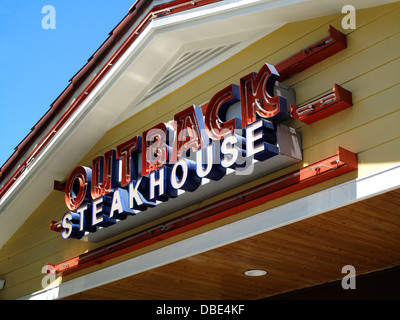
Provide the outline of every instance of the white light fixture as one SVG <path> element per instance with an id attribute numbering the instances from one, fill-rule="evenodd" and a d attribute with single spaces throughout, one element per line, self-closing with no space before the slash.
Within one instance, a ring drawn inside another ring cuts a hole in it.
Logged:
<path id="1" fill-rule="evenodd" d="M 0 290 L 2 290 L 3 289 L 5 284 L 5 280 L 2 280 L 1 278 L 0 283 Z"/>
<path id="2" fill-rule="evenodd" d="M 250 276 L 262 276 L 267 274 L 267 271 L 263 270 L 247 270 L 245 273 L 245 275 Z"/>

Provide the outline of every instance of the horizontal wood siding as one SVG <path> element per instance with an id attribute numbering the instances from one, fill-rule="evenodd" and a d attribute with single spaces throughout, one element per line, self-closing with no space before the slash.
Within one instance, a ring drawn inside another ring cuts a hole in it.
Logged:
<path id="1" fill-rule="evenodd" d="M 353 30 L 341 30 L 341 20 L 344 15 L 339 14 L 288 24 L 253 44 L 221 64 L 193 80 L 109 131 L 88 152 L 77 165 L 91 165 L 91 160 L 135 135 L 141 135 L 143 131 L 160 122 L 172 120 L 175 113 L 193 104 L 199 105 L 207 101 L 219 90 L 232 83 L 239 84 L 239 78 L 251 72 L 257 72 L 265 62 L 275 64 L 327 35 L 330 24 L 347 35 L 348 48 L 289 79 L 284 82 L 296 90 L 297 105 L 302 105 L 331 91 L 335 82 L 353 93 L 353 107 L 310 125 L 291 120 L 287 123 L 303 134 L 304 166 L 336 153 L 338 146 L 344 147 L 358 154 L 360 166 L 358 176 L 363 176 L 400 162 L 400 54 L 400 3 L 395 3 L 368 9 L 357 10 L 357 28 Z M 54 191 L 33 213 L 27 221 L 0 251 L 0 278 L 7 280 L 5 290 L 0 291 L 0 299 L 13 299 L 42 289 L 41 282 L 44 275 L 40 272 L 46 263 L 57 263 L 86 252 L 145 227 L 141 227 L 100 243 L 91 243 L 62 239 L 60 234 L 49 230 L 50 220 L 60 220 L 66 209 L 63 193 Z M 244 214 L 253 214 L 270 207 L 279 205 L 289 200 L 339 183 L 345 179 L 356 178 L 354 174 L 281 198 Z M 264 181 L 293 170 L 294 166 L 258 180 Z M 302 224 L 305 239 L 308 232 L 314 232 L 312 222 Z M 106 263 L 64 279 L 68 279 L 104 267 Z M 330 259 L 329 253 L 319 252 L 321 256 L 320 264 L 324 264 L 324 253 Z M 300 282 L 308 283 L 308 274 L 305 272 Z M 296 252 L 291 252 L 294 260 L 301 264 L 301 259 L 296 257 Z M 212 202 L 224 195 L 220 195 L 206 201 Z M 175 215 L 192 209 L 196 206 L 179 211 Z M 253 182 L 241 188 L 245 188 L 258 182 Z M 296 280 L 287 278 L 291 284 Z M 225 193 L 231 194 L 240 188 Z M 172 278 L 174 269 L 169 269 Z M 278 233 L 275 241 L 280 241 Z M 285 269 L 285 277 L 290 276 Z M 120 261 L 116 259 L 107 264 Z M 383 220 L 382 227 L 387 228 Z M 329 232 L 329 223 L 325 226 Z M 311 239 L 307 245 L 313 245 Z M 321 280 L 325 277 L 321 272 Z"/>

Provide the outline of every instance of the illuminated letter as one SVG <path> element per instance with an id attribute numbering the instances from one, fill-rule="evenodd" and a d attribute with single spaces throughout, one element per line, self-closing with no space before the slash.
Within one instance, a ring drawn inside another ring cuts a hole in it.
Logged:
<path id="1" fill-rule="evenodd" d="M 73 229 L 73 225 L 71 221 L 72 220 L 72 216 L 70 212 L 67 213 L 63 215 L 62 224 L 63 229 L 61 233 L 62 237 L 65 239 L 69 238 L 71 236 Z M 78 225 L 76 229 L 80 229 Z"/>
<path id="2" fill-rule="evenodd" d="M 262 161 L 277 155 L 279 152 L 278 146 L 273 145 L 277 142 L 275 130 L 275 126 L 270 122 L 263 119 L 259 119 L 246 127 L 246 156 L 249 157 L 254 156 L 255 159 Z"/>
<path id="3" fill-rule="evenodd" d="M 83 237 L 84 233 L 83 231 L 80 231 L 80 225 L 79 227 L 80 219 L 80 215 L 76 213 L 71 212 L 67 212 L 63 217 L 62 221 L 62 225 L 63 229 L 61 233 L 62 237 L 65 239 L 69 238 L 80 239 Z"/>
<path id="4" fill-rule="evenodd" d="M 226 168 L 233 168 L 246 165 L 245 161 L 240 161 L 243 160 L 241 157 L 243 155 L 244 151 L 235 144 L 239 143 L 243 141 L 243 138 L 237 135 L 232 133 L 224 137 L 224 138 L 221 144 L 221 152 L 225 155 L 221 161 L 221 165 Z"/>
<path id="5" fill-rule="evenodd" d="M 152 200 L 166 201 L 170 198 L 174 198 L 177 197 L 177 190 L 172 187 L 170 181 L 171 171 L 171 167 L 165 166 L 161 168 L 150 173 L 149 192 L 149 199 Z M 155 188 L 157 188 L 159 192 L 155 193 Z"/>
<path id="6" fill-rule="evenodd" d="M 91 195 L 92 199 L 95 199 L 101 196 L 102 192 L 101 191 L 101 184 L 103 180 L 103 170 L 104 172 L 103 165 L 104 161 L 103 156 L 98 156 L 92 160 L 92 176 L 91 191 Z"/>
<path id="7" fill-rule="evenodd" d="M 128 202 L 128 191 L 120 188 L 118 188 L 114 191 L 111 205 L 110 214 L 110 218 L 114 218 L 122 220 L 126 218 L 127 214 L 135 214 L 134 210 L 129 209 Z"/>
<path id="8" fill-rule="evenodd" d="M 110 198 L 105 196 L 102 196 L 92 201 L 92 226 L 96 226 L 107 227 L 111 225 L 116 223 L 115 219 L 109 217 L 108 215 L 110 211 L 110 204 L 111 200 Z"/>
<path id="9" fill-rule="evenodd" d="M 226 113 L 229 107 L 240 100 L 240 95 L 238 86 L 232 84 L 218 92 L 213 96 L 208 104 L 205 114 L 205 126 L 208 134 L 211 139 L 215 140 L 219 140 L 228 134 L 232 132 L 237 128 L 240 129 L 240 121 L 238 118 L 234 118 L 227 121 L 226 117 Z"/>
<path id="10" fill-rule="evenodd" d="M 133 181 L 129 183 L 129 208 L 137 210 L 143 211 L 147 209 L 147 207 L 155 207 L 157 203 L 149 201 L 142 195 L 142 194 L 139 190 L 140 185 L 142 181 L 143 177 L 140 177 L 137 181 Z"/>
<path id="11" fill-rule="evenodd" d="M 198 149 L 208 144 L 209 139 L 205 132 L 203 116 L 202 112 L 200 107 L 194 105 L 174 115 L 174 120 L 176 124 L 176 135 L 175 139 L 173 155 L 171 158 L 171 162 L 173 162 L 177 159 L 180 158 L 185 151 L 190 149 L 194 152 Z"/>
<path id="12" fill-rule="evenodd" d="M 149 191 L 150 197 L 149 195 L 150 200 L 156 199 L 159 200 L 164 201 L 166 200 L 163 196 L 165 192 L 166 188 L 166 180 L 164 176 L 165 168 L 166 167 L 163 167 L 158 170 L 150 172 L 150 184 Z M 155 188 L 158 187 L 158 192 L 156 196 L 155 192 Z M 156 175 L 157 173 L 157 177 L 156 179 Z"/>
<path id="13" fill-rule="evenodd" d="M 288 110 L 286 98 L 279 96 L 273 97 L 273 91 L 275 83 L 279 76 L 279 75 L 274 66 L 265 63 L 258 73 L 251 73 L 240 79 L 241 113 L 242 111 L 242 128 L 245 128 L 249 124 L 257 120 L 257 116 L 273 121 L 278 121 L 287 117 L 289 113 Z"/>
<path id="14" fill-rule="evenodd" d="M 65 201 L 68 208 L 72 211 L 76 210 L 84 201 L 89 201 L 90 199 L 91 182 L 92 172 L 88 167 L 79 166 L 72 171 L 66 184 L 65 193 Z"/>
<path id="15" fill-rule="evenodd" d="M 196 151 L 196 171 L 197 175 L 201 178 L 208 178 L 216 181 L 221 179 L 226 173 L 226 169 L 221 166 L 220 154 L 216 147 L 214 143 L 211 143 L 205 148 L 200 149 Z M 203 155 L 205 151 L 205 156 Z"/>
<path id="16" fill-rule="evenodd" d="M 149 174 L 150 172 L 159 168 L 166 164 L 168 160 L 169 148 L 168 144 L 171 132 L 171 128 L 164 123 L 161 123 L 146 131 L 142 133 L 143 138 L 142 167 L 142 176 Z"/>
<path id="17" fill-rule="evenodd" d="M 136 136 L 131 139 L 123 143 L 116 148 L 117 154 L 117 159 L 120 159 L 121 163 L 121 180 L 120 185 L 121 187 L 126 186 L 129 182 L 133 180 L 137 180 L 139 174 L 138 170 L 139 165 L 138 160 L 138 153 L 141 152 L 142 146 L 142 141 L 140 136 Z"/>
<path id="18" fill-rule="evenodd" d="M 83 231 L 85 226 L 85 212 L 88 208 L 88 206 L 87 204 L 78 208 L 76 212 L 79 215 L 80 219 L 79 228 L 80 226 L 79 231 Z"/>
<path id="19" fill-rule="evenodd" d="M 193 191 L 197 189 L 201 183 L 201 178 L 197 176 L 195 164 L 189 160 L 184 158 L 180 158 L 174 165 L 172 168 L 171 177 L 171 183 L 172 187 L 176 189 L 180 189 L 188 191 Z"/>
<path id="20" fill-rule="evenodd" d="M 116 158 L 116 150 L 112 149 L 104 154 L 104 157 L 100 156 L 92 160 L 92 175 L 91 193 L 92 199 L 96 199 L 101 196 L 111 192 L 118 187 L 118 182 L 119 178 L 118 171 L 119 167 L 118 162 Z"/>

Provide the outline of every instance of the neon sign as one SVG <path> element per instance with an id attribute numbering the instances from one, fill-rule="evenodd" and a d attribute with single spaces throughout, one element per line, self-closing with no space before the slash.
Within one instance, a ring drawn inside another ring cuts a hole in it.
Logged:
<path id="1" fill-rule="evenodd" d="M 228 170 L 244 168 L 255 161 L 263 163 L 267 160 L 279 156 L 281 148 L 285 148 L 286 140 L 279 138 L 279 123 L 290 117 L 290 105 L 285 97 L 273 94 L 275 85 L 279 75 L 274 66 L 265 63 L 258 73 L 251 73 L 240 79 L 240 85 L 230 85 L 216 93 L 210 100 L 203 110 L 198 106 L 193 105 L 175 114 L 173 120 L 167 123 L 160 123 L 112 149 L 93 159 L 91 169 L 80 165 L 72 171 L 66 184 L 65 193 L 65 201 L 69 211 L 63 215 L 61 237 L 80 239 L 87 233 L 95 232 L 99 227 L 106 228 L 148 209 L 156 207 L 161 203 L 179 197 L 181 191 L 194 192 L 201 186 L 203 180 L 218 181 L 227 175 Z M 228 115 L 230 108 L 240 105 L 235 115 Z"/>

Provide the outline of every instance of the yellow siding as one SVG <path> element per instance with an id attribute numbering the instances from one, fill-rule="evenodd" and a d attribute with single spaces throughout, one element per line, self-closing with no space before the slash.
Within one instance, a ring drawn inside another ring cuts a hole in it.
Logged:
<path id="1" fill-rule="evenodd" d="M 336 153 L 338 145 L 358 153 L 360 166 L 358 172 L 349 174 L 271 202 L 230 218 L 232 220 L 256 213 L 294 199 L 359 176 L 363 176 L 400 162 L 400 83 L 399 79 L 400 69 L 400 3 L 386 5 L 357 11 L 357 28 L 353 30 L 341 30 L 342 15 L 338 14 L 285 25 L 270 35 L 256 42 L 233 57 L 160 100 L 108 132 L 76 165 L 90 165 L 92 159 L 157 123 L 172 120 L 174 113 L 193 104 L 200 104 L 210 99 L 214 93 L 232 83 L 238 84 L 240 77 L 257 70 L 266 62 L 275 64 L 312 43 L 326 36 L 330 24 L 347 35 L 348 48 L 286 81 L 296 90 L 297 105 L 301 105 L 332 90 L 334 82 L 353 92 L 353 107 L 310 125 L 305 125 L 292 119 L 289 123 L 303 134 L 304 152 L 304 166 Z M 49 230 L 50 220 L 59 220 L 66 209 L 62 193 L 53 191 L 0 251 L 0 278 L 7 280 L 5 290 L 0 291 L 0 299 L 13 299 L 42 289 L 42 267 L 47 263 L 57 263 L 86 252 L 145 227 L 139 227 L 134 230 L 99 243 L 89 243 L 71 240 L 63 240 L 59 234 Z M 64 281 L 166 244 L 175 241 L 177 237 L 90 269 L 65 277 Z M 293 170 L 297 165 L 258 180 L 268 180 Z M 225 220 L 189 233 L 193 234 L 230 221 Z M 225 193 L 230 194 L 259 182 L 257 181 Z M 173 215 L 179 215 L 199 206 L 195 205 Z M 225 195 L 220 195 L 205 202 L 210 202 Z"/>

